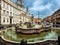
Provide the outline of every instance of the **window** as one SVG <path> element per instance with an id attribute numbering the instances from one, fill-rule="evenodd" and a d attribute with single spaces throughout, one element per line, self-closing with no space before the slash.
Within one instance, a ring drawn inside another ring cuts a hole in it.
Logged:
<path id="1" fill-rule="evenodd" d="M 3 22 L 5 22 L 5 16 L 3 19 Z"/>
<path id="2" fill-rule="evenodd" d="M 7 15 L 9 15 L 9 12 L 7 10 Z"/>
<path id="3" fill-rule="evenodd" d="M 7 22 L 9 22 L 8 18 L 7 17 Z"/>
<path id="4" fill-rule="evenodd" d="M 16 10 L 15 8 L 15 12 L 16 14 Z"/>
<path id="5" fill-rule="evenodd" d="M 6 9 L 9 9 L 8 5 L 9 7 L 8 3 Z"/>
<path id="6" fill-rule="evenodd" d="M 3 4 L 3 8 L 5 8 L 5 1 Z"/>
<path id="7" fill-rule="evenodd" d="M 10 7 L 10 12 L 11 10 L 11 5 Z"/>
<path id="8" fill-rule="evenodd" d="M 5 3 L 5 10 L 7 7 L 7 3 Z"/>
<path id="9" fill-rule="evenodd" d="M 14 9 L 13 7 L 13 11 L 14 13 Z"/>
<path id="10" fill-rule="evenodd" d="M 4 15 L 5 14 L 5 10 L 3 10 Z"/>
<path id="11" fill-rule="evenodd" d="M 12 12 L 10 12 L 10 16 L 12 16 Z"/>
<path id="12" fill-rule="evenodd" d="M 14 7 L 13 9 L 13 13 L 16 13 L 16 9 Z"/>

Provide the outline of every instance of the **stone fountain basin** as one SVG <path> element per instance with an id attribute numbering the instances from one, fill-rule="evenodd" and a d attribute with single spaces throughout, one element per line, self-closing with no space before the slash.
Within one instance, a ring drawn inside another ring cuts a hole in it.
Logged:
<path id="1" fill-rule="evenodd" d="M 58 41 L 58 39 L 46 39 L 44 40 L 32 42 L 27 42 L 27 44 L 31 44 L 42 43 L 50 41 Z M 4 42 L 12 43 L 16 44 L 14 43 L 20 44 L 20 42 L 17 42 L 5 39 L 4 36 L 1 36 L 1 38 L 2 38 Z"/>
<path id="2" fill-rule="evenodd" d="M 16 28 L 16 32 L 26 34 L 38 33 L 39 33 L 44 30 L 41 30 L 43 29 L 38 28 Z"/>
<path id="3" fill-rule="evenodd" d="M 57 35 L 55 32 L 52 31 L 51 33 L 48 33 L 48 35 L 44 36 L 45 39 L 42 39 L 42 40 L 37 40 L 37 41 L 28 41 L 28 44 L 35 44 L 36 43 L 46 42 L 46 41 L 55 41 L 58 40 Z M 17 41 L 15 41 L 5 38 L 6 35 L 5 36 L 4 35 L 1 35 L 1 38 L 5 41 L 10 43 L 18 43 L 19 45 L 20 41 L 17 42 Z M 34 40 L 36 40 L 36 39 L 33 38 Z M 12 36 L 14 37 L 14 34 Z M 6 33 L 9 34 L 6 32 L 4 34 Z M 8 36 L 9 38 L 11 38 Z M 55 39 L 54 37 L 56 37 Z M 48 37 L 48 38 L 45 38 Z M 18 38 L 15 38 L 18 39 Z M 29 39 L 26 39 L 29 40 Z M 13 32 L 14 33 L 14 32 Z M 26 36 L 27 36 L 27 35 Z M 51 35 L 52 35 L 52 36 Z M 25 37 L 24 38 L 25 38 Z M 38 38 L 38 37 L 37 37 Z M 40 37 L 39 38 L 40 38 Z M 20 40 L 20 39 L 19 39 Z"/>

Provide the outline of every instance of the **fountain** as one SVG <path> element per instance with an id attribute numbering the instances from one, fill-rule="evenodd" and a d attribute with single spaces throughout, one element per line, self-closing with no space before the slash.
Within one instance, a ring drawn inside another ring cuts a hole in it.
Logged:
<path id="1" fill-rule="evenodd" d="M 31 34 L 27 35 L 19 33 L 16 33 L 16 32 L 12 30 L 7 30 L 9 31 L 5 31 L 5 33 L 3 35 L 4 38 L 11 41 L 15 42 L 19 42 L 18 43 L 23 39 L 27 39 L 28 42 L 35 42 L 44 40 L 49 39 L 47 40 L 51 39 L 55 39 L 56 40 L 58 38 L 57 33 L 53 31 L 49 32 L 44 32 L 37 34 Z M 34 39 L 33 40 L 33 38 L 34 38 Z"/>
<path id="2" fill-rule="evenodd" d="M 44 32 L 44 30 L 43 31 L 39 32 L 42 26 L 42 25 L 39 26 L 39 25 L 36 24 L 36 25 L 33 26 L 31 28 L 30 27 L 28 28 L 26 27 L 26 24 L 24 28 L 22 28 L 17 26 L 17 27 L 15 27 L 15 29 L 12 29 L 12 28 L 9 29 L 9 28 L 5 31 L 5 33 L 2 34 L 2 36 L 1 36 L 3 40 L 8 41 L 8 42 L 12 42 L 12 43 L 20 43 L 22 39 L 26 39 L 25 41 L 27 40 L 27 42 L 26 43 L 28 43 L 28 44 L 41 43 L 41 42 L 44 42 L 48 40 L 52 40 L 53 39 L 53 40 L 57 40 L 58 39 L 58 36 L 57 36 L 58 34 L 55 32 L 54 31 L 51 31 L 51 32 L 47 32 L 46 31 Z M 26 32 L 23 32 L 23 31 L 26 31 Z M 16 31 L 18 32 L 16 33 Z M 39 30 L 37 31 L 37 30 Z M 32 31 L 30 32 L 30 31 Z M 38 32 L 36 33 L 36 32 Z M 34 32 L 33 32 L 34 31 Z M 35 31 L 36 31 L 36 32 Z M 19 33 L 18 33 L 19 32 Z M 31 32 L 32 32 L 32 33 Z M 33 34 L 34 33 L 34 34 Z M 23 41 L 24 41 L 24 40 Z"/>
<path id="3" fill-rule="evenodd" d="M 19 33 L 28 34 L 39 33 L 44 30 L 41 29 L 42 26 L 38 25 L 39 24 L 33 25 L 29 24 L 31 23 L 26 23 L 28 24 L 26 26 L 26 24 L 22 26 L 24 27 L 18 27 L 18 26 L 14 28 L 16 28 L 16 32 Z"/>

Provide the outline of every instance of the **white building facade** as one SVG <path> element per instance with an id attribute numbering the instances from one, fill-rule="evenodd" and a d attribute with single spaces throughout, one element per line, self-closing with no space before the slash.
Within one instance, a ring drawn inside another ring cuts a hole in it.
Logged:
<path id="1" fill-rule="evenodd" d="M 29 14 L 28 17 L 26 13 L 25 15 L 24 8 L 24 4 L 22 3 L 21 5 L 13 3 L 11 0 L 0 0 L 0 25 L 6 25 L 15 24 L 19 24 L 22 20 L 22 23 L 27 22 L 31 22 L 31 16 Z M 23 1 L 24 0 L 22 0 L 22 1 Z"/>

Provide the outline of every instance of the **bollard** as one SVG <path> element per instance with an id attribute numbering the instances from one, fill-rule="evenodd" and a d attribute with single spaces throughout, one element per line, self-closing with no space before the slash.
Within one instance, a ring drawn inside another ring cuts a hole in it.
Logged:
<path id="1" fill-rule="evenodd" d="M 26 39 L 22 39 L 21 42 L 21 44 L 19 45 L 27 45 L 27 40 Z"/>

